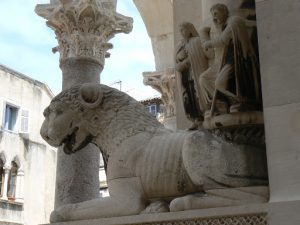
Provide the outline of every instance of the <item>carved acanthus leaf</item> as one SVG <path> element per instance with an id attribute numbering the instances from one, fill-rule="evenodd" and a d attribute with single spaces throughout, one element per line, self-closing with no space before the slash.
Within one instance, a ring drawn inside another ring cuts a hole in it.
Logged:
<path id="1" fill-rule="evenodd" d="M 133 18 L 124 16 L 116 12 L 116 2 L 112 0 L 61 0 L 58 2 L 49 4 L 37 5 L 35 10 L 37 14 L 47 19 L 47 25 L 54 30 L 58 41 L 58 46 L 53 49 L 54 52 L 58 51 L 60 54 L 60 60 L 64 60 L 68 58 L 81 57 L 90 58 L 95 60 L 103 66 L 104 64 L 105 57 L 109 57 L 107 50 L 111 49 L 112 45 L 107 42 L 118 33 L 129 33 L 132 29 Z"/>
<path id="2" fill-rule="evenodd" d="M 145 72 L 143 73 L 144 79 L 144 84 L 150 86 L 154 89 L 161 93 L 162 97 L 161 96 L 164 106 L 163 118 L 167 118 L 175 116 L 175 98 L 174 100 L 175 93 L 174 95 L 175 87 L 175 73 L 174 69 L 170 68 L 169 68 L 164 71 L 150 72 Z"/>

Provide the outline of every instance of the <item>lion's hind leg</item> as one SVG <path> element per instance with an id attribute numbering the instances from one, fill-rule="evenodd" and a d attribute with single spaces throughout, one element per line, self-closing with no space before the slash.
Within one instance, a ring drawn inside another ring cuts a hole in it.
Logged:
<path id="1" fill-rule="evenodd" d="M 209 179 L 212 171 L 211 166 L 212 162 L 220 160 L 219 159 L 220 146 L 218 142 L 214 140 L 211 134 L 206 131 L 198 131 L 186 136 L 183 146 L 182 153 L 183 164 L 186 171 L 191 180 L 198 190 L 204 190 L 205 186 L 209 184 L 212 186 L 219 186 L 211 179 Z"/>
<path id="2" fill-rule="evenodd" d="M 221 207 L 239 205 L 255 203 L 262 203 L 268 201 L 268 187 L 264 186 L 257 186 L 253 187 L 229 188 L 223 189 L 219 189 L 209 190 L 205 192 L 197 194 L 193 194 L 177 198 L 171 201 L 170 206 L 170 211 L 181 211 L 195 209 L 199 209 Z"/>

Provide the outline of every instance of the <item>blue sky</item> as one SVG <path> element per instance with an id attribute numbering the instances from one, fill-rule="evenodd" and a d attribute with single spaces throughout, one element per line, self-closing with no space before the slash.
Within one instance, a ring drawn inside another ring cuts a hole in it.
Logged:
<path id="1" fill-rule="evenodd" d="M 0 63 L 26 75 L 45 83 L 46 83 L 55 94 L 59 93 L 61 89 L 61 71 L 59 68 L 59 53 L 53 54 L 50 50 L 57 45 L 54 33 L 51 29 L 46 26 L 45 20 L 34 13 L 35 4 L 41 4 L 48 3 L 50 0 L 0 0 L 0 6 L 1 10 L 0 17 Z M 122 81 L 122 90 L 139 100 L 158 95 L 158 92 L 149 87 L 143 85 L 143 81 L 142 72 L 155 70 L 154 60 L 151 43 L 142 20 L 132 0 L 118 0 L 118 12 L 124 15 L 133 17 L 134 21 L 134 26 L 133 31 L 129 34 L 118 34 L 110 41 L 115 47 L 110 51 L 111 57 L 106 60 L 104 69 L 101 75 L 101 83 L 108 85 L 120 80 Z M 119 88 L 118 84 L 111 87 Z"/>

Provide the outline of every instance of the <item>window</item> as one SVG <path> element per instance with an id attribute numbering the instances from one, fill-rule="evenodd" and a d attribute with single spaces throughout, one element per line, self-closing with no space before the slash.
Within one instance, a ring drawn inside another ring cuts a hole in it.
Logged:
<path id="1" fill-rule="evenodd" d="M 28 133 L 29 131 L 29 112 L 28 110 L 20 109 L 20 107 L 14 105 L 9 103 L 6 103 L 5 106 L 4 111 L 3 128 L 6 130 L 16 132 L 24 133 Z"/>
<path id="2" fill-rule="evenodd" d="M 6 104 L 5 111 L 4 125 L 4 129 L 12 131 L 16 131 L 17 130 L 16 128 L 18 113 L 18 108 L 8 104 Z"/>
<path id="3" fill-rule="evenodd" d="M 18 165 L 13 161 L 11 164 L 11 169 L 9 175 L 8 186 L 8 190 L 7 194 L 8 198 L 15 198 L 16 190 L 16 181 L 17 177 Z"/>
<path id="4" fill-rule="evenodd" d="M 156 116 L 157 111 L 156 110 L 156 105 L 151 105 L 146 107 L 149 112 L 155 116 Z"/>

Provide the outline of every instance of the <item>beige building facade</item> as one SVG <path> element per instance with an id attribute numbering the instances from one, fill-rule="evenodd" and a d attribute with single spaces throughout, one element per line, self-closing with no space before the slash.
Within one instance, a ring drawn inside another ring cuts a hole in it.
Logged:
<path id="1" fill-rule="evenodd" d="M 50 89 L 44 84 L 38 81 L 28 77 L 3 65 L 0 65 L 0 119 L 1 123 L 0 136 L 0 166 L 1 178 L 0 217 L 0 224 L 15 224 L 34 225 L 47 222 L 54 205 L 54 190 L 56 163 L 56 150 L 48 145 L 40 136 L 39 132 L 41 124 L 43 120 L 43 110 L 49 103 L 54 96 Z"/>

